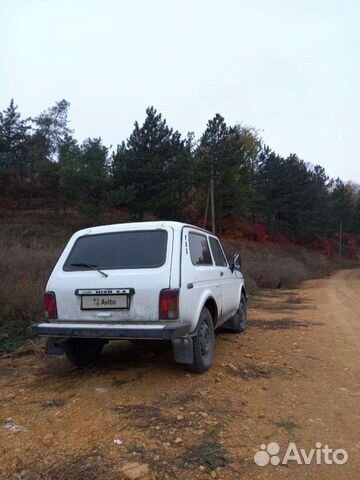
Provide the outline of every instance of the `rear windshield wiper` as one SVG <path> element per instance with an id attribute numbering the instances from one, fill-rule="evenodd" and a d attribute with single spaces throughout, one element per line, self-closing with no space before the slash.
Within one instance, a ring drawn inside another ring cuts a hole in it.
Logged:
<path id="1" fill-rule="evenodd" d="M 108 277 L 108 274 L 107 274 L 101 270 L 97 268 L 97 266 L 92 264 L 84 263 L 72 263 L 69 265 L 77 267 L 86 267 L 90 269 L 98 271 L 101 274 L 106 277 Z"/>

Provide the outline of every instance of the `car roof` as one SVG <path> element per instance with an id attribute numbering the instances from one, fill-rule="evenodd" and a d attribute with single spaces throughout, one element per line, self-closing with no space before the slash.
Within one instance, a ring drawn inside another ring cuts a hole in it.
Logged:
<path id="1" fill-rule="evenodd" d="M 212 233 L 200 227 L 188 224 L 182 222 L 172 221 L 145 221 L 143 222 L 130 222 L 114 224 L 98 226 L 88 228 L 78 231 L 75 235 L 77 236 L 94 234 L 109 233 L 125 231 L 143 230 L 160 229 L 166 227 L 170 227 L 177 231 L 181 230 L 184 227 L 188 227 L 203 231 L 209 234 L 213 235 Z"/>

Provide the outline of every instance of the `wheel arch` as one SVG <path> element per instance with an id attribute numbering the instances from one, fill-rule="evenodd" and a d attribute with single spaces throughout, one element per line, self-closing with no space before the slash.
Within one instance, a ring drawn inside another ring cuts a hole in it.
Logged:
<path id="1" fill-rule="evenodd" d="M 201 310 L 205 307 L 210 311 L 213 320 L 214 326 L 215 329 L 218 319 L 218 308 L 217 304 L 215 300 L 212 296 L 209 296 L 206 300 Z"/>
<path id="2" fill-rule="evenodd" d="M 244 294 L 246 301 L 248 301 L 248 298 L 246 290 L 245 285 L 242 285 L 240 295 Z"/>
<path id="3" fill-rule="evenodd" d="M 194 334 L 197 330 L 201 313 L 204 307 L 208 308 L 212 316 L 214 324 L 214 328 L 216 328 L 216 324 L 218 320 L 220 312 L 221 305 L 218 305 L 216 299 L 212 294 L 212 292 L 208 290 L 208 291 L 204 292 L 198 303 L 197 307 L 196 312 L 193 317 L 195 321 L 193 325 L 194 325 L 192 332 Z"/>

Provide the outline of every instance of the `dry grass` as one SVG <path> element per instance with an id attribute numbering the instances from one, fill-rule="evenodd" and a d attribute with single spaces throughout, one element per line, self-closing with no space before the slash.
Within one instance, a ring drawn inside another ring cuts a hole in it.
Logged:
<path id="1" fill-rule="evenodd" d="M 0 249 L 0 326 L 2 338 L 2 343 L 6 344 L 8 339 L 14 336 L 19 338 L 28 336 L 28 329 L 30 324 L 43 318 L 42 296 L 45 282 L 60 251 L 52 246 L 47 247 L 38 247 L 28 248 L 18 243 L 11 246 Z M 8 340 L 8 346 L 11 350 L 11 340 Z"/>
<path id="2" fill-rule="evenodd" d="M 183 455 L 181 463 L 185 466 L 191 465 L 196 467 L 200 464 L 209 471 L 212 471 L 218 468 L 222 468 L 231 463 L 231 459 L 224 446 L 219 443 L 217 437 L 219 432 L 219 428 L 217 428 L 212 431 L 206 433 L 201 441 L 195 445 L 192 445 Z"/>
<path id="3" fill-rule="evenodd" d="M 292 319 L 265 320 L 256 319 L 252 319 L 251 324 L 252 328 L 258 328 L 264 330 L 272 330 L 295 329 L 303 329 L 315 324 L 314 322 L 297 321 Z M 319 325 L 318 323 L 315 325 Z"/>
<path id="4" fill-rule="evenodd" d="M 260 289 L 296 288 L 302 281 L 313 278 L 325 277 L 338 268 L 352 267 L 354 262 L 343 259 L 341 262 L 335 259 L 330 259 L 315 251 L 310 251 L 304 247 L 292 245 L 284 246 L 273 244 L 260 244 L 253 242 L 244 243 L 233 241 L 225 241 L 225 248 L 229 258 L 232 258 L 233 254 L 238 251 L 241 253 L 242 261 L 242 269 L 246 282 L 248 291 L 252 293 Z"/>
<path id="5" fill-rule="evenodd" d="M 56 462 L 50 465 L 44 462 L 39 464 L 36 469 L 29 474 L 27 472 L 22 478 L 26 480 L 95 480 L 101 478 L 105 478 L 103 475 L 107 469 L 105 466 L 101 456 L 96 457 L 92 451 L 87 455 L 80 455 L 65 461 L 60 459 Z"/>
<path id="6" fill-rule="evenodd" d="M 42 295 L 46 281 L 61 251 L 65 236 L 62 229 L 46 222 L 35 216 L 32 223 L 29 218 L 6 217 L 0 224 L 0 350 L 11 351 L 20 345 L 25 338 L 29 336 L 31 323 L 44 319 L 43 310 Z"/>

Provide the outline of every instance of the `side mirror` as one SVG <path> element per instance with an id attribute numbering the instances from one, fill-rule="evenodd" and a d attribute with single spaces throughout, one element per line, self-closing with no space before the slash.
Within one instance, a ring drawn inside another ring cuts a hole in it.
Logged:
<path id="1" fill-rule="evenodd" d="M 233 258 L 232 265 L 231 263 L 230 268 L 232 272 L 236 269 L 240 269 L 241 267 L 241 258 L 239 253 L 236 253 Z"/>

